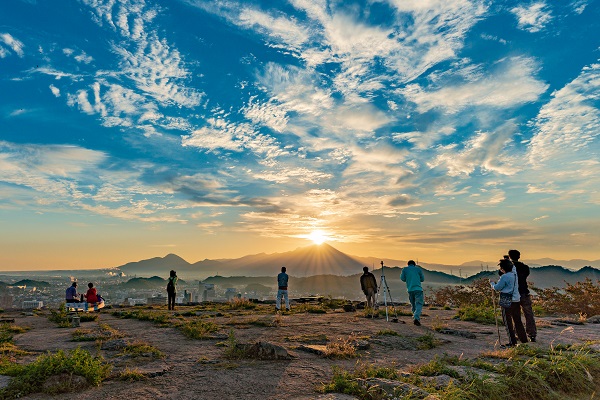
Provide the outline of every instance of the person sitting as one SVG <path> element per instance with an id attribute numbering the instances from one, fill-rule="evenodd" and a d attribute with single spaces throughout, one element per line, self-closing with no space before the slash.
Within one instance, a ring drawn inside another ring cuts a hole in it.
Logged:
<path id="1" fill-rule="evenodd" d="M 98 301 L 97 293 L 96 288 L 95 289 L 93 283 L 89 282 L 91 283 L 88 283 L 88 290 L 85 296 L 87 303 L 97 303 Z"/>
<path id="2" fill-rule="evenodd" d="M 66 303 L 78 303 L 80 302 L 79 297 L 77 293 L 77 282 L 73 282 L 71 286 L 70 287 L 66 289 Z"/>

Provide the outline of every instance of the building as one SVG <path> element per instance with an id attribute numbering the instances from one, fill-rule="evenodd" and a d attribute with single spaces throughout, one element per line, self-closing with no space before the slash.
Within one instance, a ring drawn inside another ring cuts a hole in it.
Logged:
<path id="1" fill-rule="evenodd" d="M 215 288 L 214 284 L 203 284 L 204 288 L 203 289 L 202 301 L 213 301 L 215 298 Z"/>
<path id="2" fill-rule="evenodd" d="M 147 300 L 147 305 L 166 305 L 167 303 L 167 297 L 161 296 L 158 296 L 154 297 L 148 297 Z"/>
<path id="3" fill-rule="evenodd" d="M 24 309 L 40 309 L 43 307 L 43 303 L 42 301 L 34 300 L 25 300 L 24 302 L 23 300 L 22 307 Z"/>
<path id="4" fill-rule="evenodd" d="M 234 288 L 227 288 L 225 292 L 225 296 L 228 302 L 235 298 L 237 294 L 237 290 Z"/>

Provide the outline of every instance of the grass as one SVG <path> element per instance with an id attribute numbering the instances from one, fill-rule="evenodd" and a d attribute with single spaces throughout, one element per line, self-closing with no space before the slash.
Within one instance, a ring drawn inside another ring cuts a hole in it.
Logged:
<path id="1" fill-rule="evenodd" d="M 169 326 L 171 323 L 171 315 L 165 311 L 154 311 L 134 310 L 130 310 L 124 311 L 120 310 L 118 311 L 114 311 L 112 315 L 120 318 L 129 319 L 137 319 L 141 321 L 150 321 L 158 324 L 162 326 Z"/>
<path id="2" fill-rule="evenodd" d="M 292 309 L 292 313 L 304 313 L 321 314 L 325 314 L 328 312 L 327 311 L 321 303 L 317 305 L 304 303 L 296 306 Z"/>
<path id="3" fill-rule="evenodd" d="M 327 335 L 323 334 L 305 334 L 301 335 L 298 335 L 285 337 L 284 340 L 290 342 L 296 342 L 314 344 L 323 343 L 327 343 L 328 339 Z"/>
<path id="4" fill-rule="evenodd" d="M 32 393 L 39 393 L 54 394 L 71 391 L 75 389 L 67 383 L 59 386 L 54 386 L 44 389 L 44 384 L 50 377 L 62 374 L 73 374 L 76 370 L 76 375 L 84 377 L 87 384 L 97 386 L 110 375 L 111 366 L 100 357 L 94 357 L 87 351 L 79 348 L 67 353 L 60 351 L 39 356 L 33 363 L 23 365 L 14 363 L 3 367 L 0 373 L 14 377 L 5 388 L 0 390 L 0 398 L 9 399 L 22 397 Z"/>
<path id="5" fill-rule="evenodd" d="M 130 382 L 143 381 L 148 379 L 146 375 L 145 375 L 137 369 L 135 368 L 130 369 L 129 367 L 128 367 L 121 371 L 116 379 L 121 381 Z"/>
<path id="6" fill-rule="evenodd" d="M 555 400 L 567 398 L 591 398 L 600 388 L 600 353 L 592 352 L 586 344 L 558 349 L 521 346 L 500 351 L 483 353 L 473 361 L 445 355 L 411 369 L 412 375 L 405 377 L 398 376 L 397 370 L 392 367 L 383 368 L 372 365 L 357 365 L 354 372 L 345 371 L 338 367 L 334 367 L 334 375 L 330 383 L 323 384 L 322 392 L 336 392 L 350 394 L 362 399 L 373 399 L 373 395 L 358 385 L 357 378 L 381 377 L 409 382 L 422 388 L 441 399 L 460 400 L 464 399 L 485 400 L 507 398 L 517 400 L 533 399 L 546 400 Z M 446 375 L 456 380 L 444 388 L 436 388 L 420 377 Z M 462 374 L 450 367 L 463 366 L 466 372 Z M 502 363 L 489 363 L 489 358 L 503 359 Z M 475 372 L 474 368 L 488 372 Z"/>
<path id="7" fill-rule="evenodd" d="M 205 339 L 209 338 L 211 334 L 219 330 L 219 326 L 215 323 L 201 320 L 196 320 L 186 321 L 181 323 L 178 327 L 185 336 L 192 339 Z"/>
<path id="8" fill-rule="evenodd" d="M 355 358 L 358 357 L 358 353 L 356 352 L 355 341 L 351 338 L 338 338 L 330 342 L 325 346 L 324 357 L 328 358 L 345 359 Z"/>
<path id="9" fill-rule="evenodd" d="M 457 317 L 463 321 L 471 321 L 483 324 L 495 324 L 494 308 L 487 306 L 471 305 L 461 307 L 458 311 Z M 501 317 L 497 320 L 502 323 Z"/>
<path id="10" fill-rule="evenodd" d="M 435 337 L 432 333 L 427 333 L 427 334 L 417 337 L 416 339 L 419 343 L 418 348 L 421 350 L 433 349 L 441 345 L 443 342 Z"/>
<path id="11" fill-rule="evenodd" d="M 77 342 L 94 341 L 97 339 L 94 335 L 94 331 L 91 329 L 85 329 L 79 328 L 72 332 L 72 341 Z"/>
<path id="12" fill-rule="evenodd" d="M 246 353 L 243 348 L 241 348 L 233 330 L 230 330 L 227 341 L 224 342 L 225 346 L 225 355 L 224 353 L 225 358 L 231 360 L 236 360 L 248 357 Z"/>
<path id="13" fill-rule="evenodd" d="M 243 298 L 239 299 L 240 298 L 235 298 L 230 301 L 223 306 L 223 308 L 231 310 L 253 310 L 257 308 L 257 304 L 247 299 Z"/>
<path id="14" fill-rule="evenodd" d="M 120 355 L 128 355 L 134 357 L 145 357 L 149 356 L 155 358 L 164 358 L 165 354 L 155 347 L 145 342 L 141 341 L 135 341 L 122 349 Z"/>
<path id="15" fill-rule="evenodd" d="M 375 334 L 378 336 L 402 336 L 397 332 L 393 330 L 389 329 L 384 329 L 379 331 Z"/>

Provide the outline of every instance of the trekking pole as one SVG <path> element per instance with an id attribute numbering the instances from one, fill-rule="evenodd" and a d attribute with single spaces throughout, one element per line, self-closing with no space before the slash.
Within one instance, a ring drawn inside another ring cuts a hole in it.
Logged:
<path id="1" fill-rule="evenodd" d="M 495 293 L 493 288 L 491 288 L 492 292 L 492 296 L 494 312 L 494 317 L 498 335 L 498 344 L 501 345 L 501 340 L 499 327 L 497 317 L 496 306 L 495 297 Z"/>

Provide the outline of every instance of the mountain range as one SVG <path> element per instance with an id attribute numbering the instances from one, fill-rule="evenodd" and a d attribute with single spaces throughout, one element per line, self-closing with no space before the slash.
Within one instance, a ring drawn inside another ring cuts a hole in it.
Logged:
<path id="1" fill-rule="evenodd" d="M 328 276 L 336 277 L 337 282 L 343 277 L 352 280 L 362 273 L 363 266 L 368 266 L 370 270 L 380 268 L 381 258 L 363 257 L 348 255 L 325 243 L 299 248 L 290 252 L 268 254 L 262 253 L 234 259 L 203 260 L 195 263 L 190 263 L 175 254 L 128 263 L 116 268 L 128 276 L 150 277 L 155 276 L 168 276 L 169 270 L 174 269 L 182 279 L 205 279 L 209 277 L 223 279 L 234 279 L 225 277 L 244 277 L 244 282 L 251 283 L 270 284 L 262 278 L 276 276 L 282 266 L 286 266 L 289 275 L 310 282 L 311 278 L 318 276 L 321 282 Z M 561 286 L 565 281 L 572 283 L 586 278 L 597 279 L 600 275 L 599 270 L 590 266 L 600 265 L 600 261 L 573 260 L 564 264 L 580 265 L 579 270 L 573 271 L 557 265 L 562 262 L 548 258 L 539 260 L 524 260 L 532 267 L 530 280 L 540 287 Z M 435 285 L 445 285 L 463 282 L 467 283 L 480 277 L 496 276 L 496 262 L 486 263 L 479 261 L 472 261 L 458 265 L 449 265 L 418 262 L 425 272 L 426 282 Z M 389 260 L 384 261 L 386 267 L 407 265 L 405 260 Z M 400 269 L 386 268 L 389 273 L 389 279 L 398 279 Z M 490 271 L 482 270 L 484 264 L 491 266 Z M 462 273 L 461 269 L 466 273 L 462 276 L 456 276 L 456 272 Z"/>

